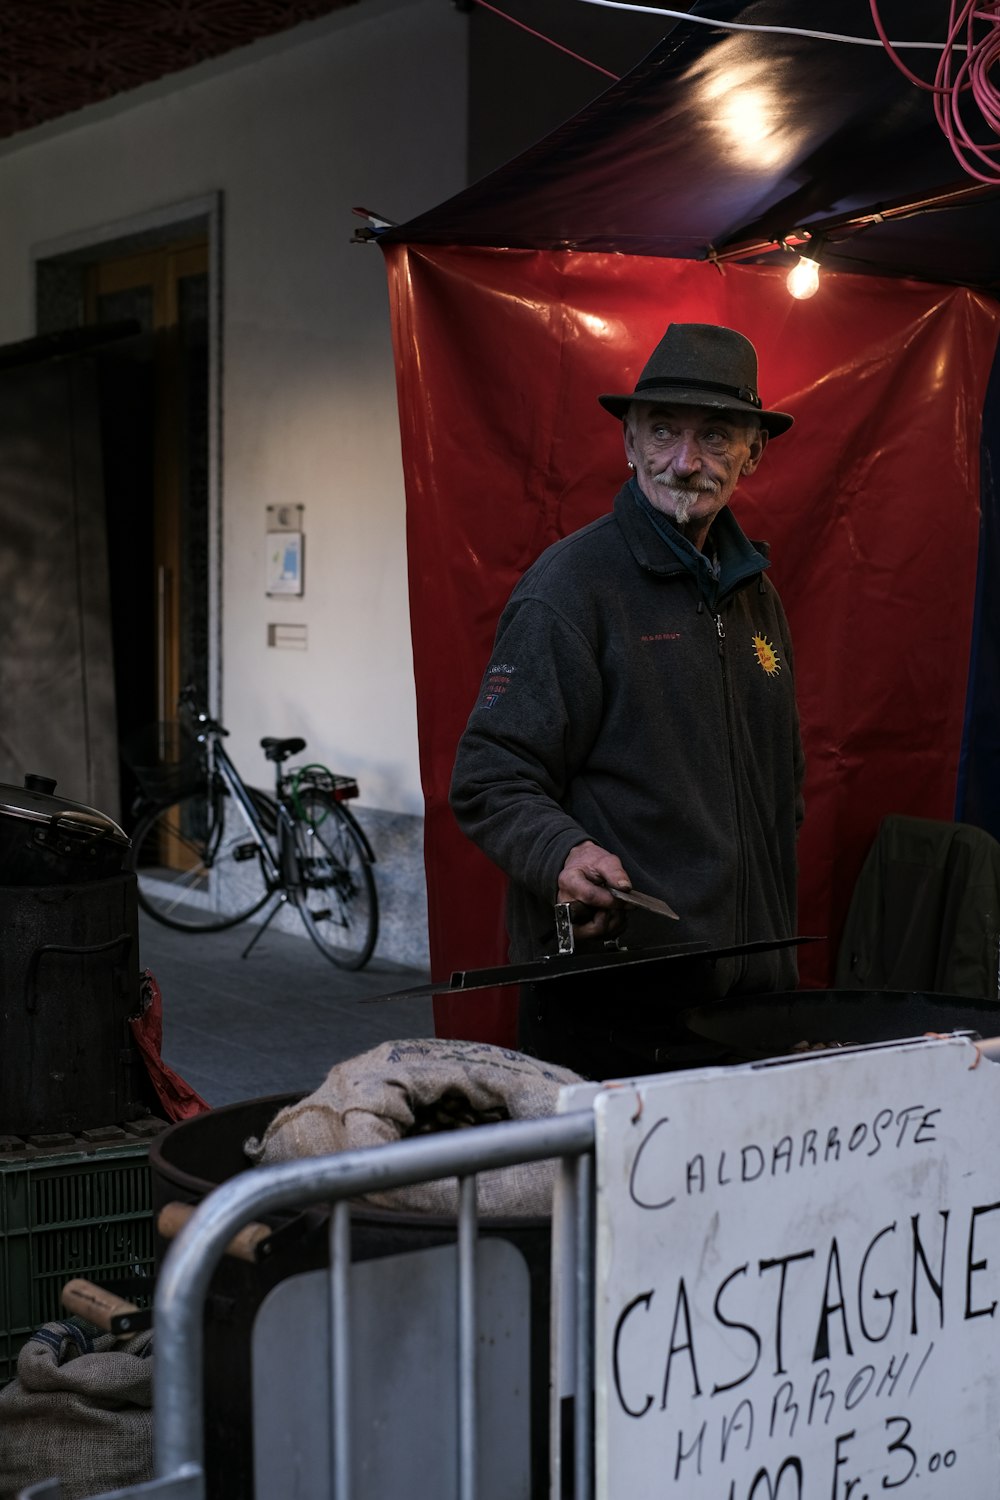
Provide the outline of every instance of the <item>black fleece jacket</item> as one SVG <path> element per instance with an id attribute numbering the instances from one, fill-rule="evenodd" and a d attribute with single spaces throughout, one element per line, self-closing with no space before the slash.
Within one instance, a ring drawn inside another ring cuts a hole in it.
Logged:
<path id="1" fill-rule="evenodd" d="M 680 923 L 630 911 L 628 947 L 697 940 L 713 947 L 792 936 L 796 929 L 796 832 L 802 813 L 803 762 L 794 692 L 791 645 L 781 601 L 765 576 L 766 552 L 748 541 L 727 509 L 712 524 L 721 570 L 714 612 L 704 604 L 704 581 L 683 557 L 684 541 L 659 515 L 653 525 L 632 482 L 617 495 L 612 513 L 549 547 L 522 576 L 501 618 L 491 661 L 457 753 L 450 802 L 461 827 L 510 878 L 508 910 L 511 961 L 537 957 L 553 948 L 553 908 L 559 874 L 570 848 L 588 839 L 618 854 L 636 889 L 665 898 L 681 915 Z M 716 993 L 795 987 L 796 969 L 793 948 L 719 966 Z"/>

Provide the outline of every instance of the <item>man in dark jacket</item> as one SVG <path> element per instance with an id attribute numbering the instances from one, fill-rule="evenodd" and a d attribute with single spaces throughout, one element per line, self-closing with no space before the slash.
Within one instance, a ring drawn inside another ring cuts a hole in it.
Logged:
<path id="1" fill-rule="evenodd" d="M 757 352 L 739 332 L 712 325 L 674 323 L 654 350 L 633 393 L 599 397 L 602 407 L 623 420 L 625 451 L 632 476 L 615 498 L 613 512 L 548 548 L 519 581 L 501 618 L 491 661 L 457 753 L 450 799 L 461 828 L 509 875 L 508 919 L 513 962 L 553 952 L 555 902 L 575 902 L 577 944 L 598 946 L 623 928 L 622 906 L 613 892 L 630 888 L 661 897 L 679 910 L 681 922 L 631 911 L 626 934 L 629 949 L 688 941 L 719 948 L 788 938 L 796 932 L 796 834 L 802 811 L 803 762 L 794 692 L 790 639 L 780 600 L 767 578 L 767 550 L 747 540 L 728 507 L 740 478 L 756 470 L 768 440 L 788 430 L 792 417 L 764 409 L 757 393 Z M 608 1020 L 606 1001 L 569 1000 L 549 983 L 525 991 L 521 1012 L 521 1046 L 596 1077 L 642 1068 L 617 1066 L 637 1053 L 636 1021 Z M 758 952 L 704 966 L 698 984 L 715 995 L 795 988 L 794 948 Z"/>

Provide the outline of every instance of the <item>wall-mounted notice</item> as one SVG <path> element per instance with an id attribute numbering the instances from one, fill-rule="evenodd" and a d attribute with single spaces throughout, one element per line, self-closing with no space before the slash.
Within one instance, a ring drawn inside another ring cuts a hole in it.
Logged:
<path id="1" fill-rule="evenodd" d="M 876 1500 L 981 1500 L 1000 1495 L 1000 1070 L 965 1039 L 951 1039 L 812 1055 L 783 1065 L 688 1073 L 605 1088 L 596 1099 L 598 1198 L 596 1372 L 597 1494 L 600 1500 Z"/>
<path id="2" fill-rule="evenodd" d="M 303 566 L 304 538 L 301 532 L 281 531 L 267 534 L 267 595 L 303 595 Z"/>

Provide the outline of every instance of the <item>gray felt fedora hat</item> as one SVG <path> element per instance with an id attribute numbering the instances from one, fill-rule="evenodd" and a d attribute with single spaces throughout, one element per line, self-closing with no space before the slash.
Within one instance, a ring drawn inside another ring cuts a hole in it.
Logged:
<path id="1" fill-rule="evenodd" d="M 795 420 L 787 413 L 764 410 L 757 389 L 757 355 L 753 344 L 740 333 L 716 324 L 671 324 L 649 358 L 631 395 L 600 395 L 600 405 L 617 417 L 623 418 L 633 400 L 714 408 L 755 415 L 772 438 L 788 430 Z"/>

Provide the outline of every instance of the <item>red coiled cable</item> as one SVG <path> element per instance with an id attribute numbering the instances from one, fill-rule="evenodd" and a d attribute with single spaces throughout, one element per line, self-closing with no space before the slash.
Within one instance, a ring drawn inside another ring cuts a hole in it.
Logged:
<path id="1" fill-rule="evenodd" d="M 950 0 L 948 26 L 932 83 L 914 74 L 902 61 L 886 34 L 878 10 L 878 0 L 869 0 L 873 22 L 885 50 L 898 69 L 916 86 L 933 94 L 935 116 L 960 166 L 970 176 L 985 184 L 1000 185 L 1000 139 L 990 145 L 972 134 L 976 121 L 1000 138 L 1000 93 L 990 74 L 1000 61 L 1000 0 Z"/>

